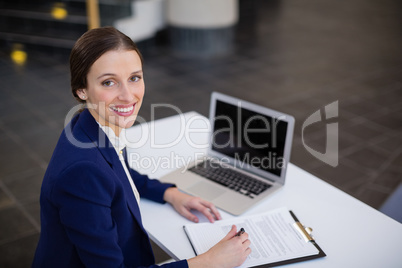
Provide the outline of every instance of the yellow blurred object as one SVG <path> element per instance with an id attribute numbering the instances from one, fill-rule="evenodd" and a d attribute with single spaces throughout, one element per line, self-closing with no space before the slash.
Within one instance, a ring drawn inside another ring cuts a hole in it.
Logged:
<path id="1" fill-rule="evenodd" d="M 98 0 L 87 0 L 86 3 L 87 11 L 88 25 L 88 29 L 90 29 L 99 28 L 100 26 L 99 7 L 99 5 Z"/>
<path id="2" fill-rule="evenodd" d="M 24 65 L 26 61 L 27 57 L 27 53 L 24 51 L 18 48 L 15 48 L 11 53 L 11 57 L 12 61 L 18 65 Z"/>
<path id="3" fill-rule="evenodd" d="M 66 18 L 68 14 L 67 10 L 65 8 L 64 4 L 60 3 L 55 3 L 51 11 L 51 14 L 53 18 L 60 20 L 62 20 Z"/>

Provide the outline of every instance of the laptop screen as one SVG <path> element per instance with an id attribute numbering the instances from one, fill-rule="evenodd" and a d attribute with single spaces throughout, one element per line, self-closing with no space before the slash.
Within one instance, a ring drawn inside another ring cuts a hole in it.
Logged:
<path id="1" fill-rule="evenodd" d="M 288 126 L 288 122 L 275 118 L 241 107 L 241 102 L 239 102 L 239 106 L 217 100 L 215 110 L 215 117 L 213 122 L 212 149 L 227 157 L 233 158 L 236 166 L 240 168 L 247 164 L 280 177 L 283 169 L 286 164 L 284 158 L 285 144 Z M 224 157 L 220 160 L 224 161 Z"/>

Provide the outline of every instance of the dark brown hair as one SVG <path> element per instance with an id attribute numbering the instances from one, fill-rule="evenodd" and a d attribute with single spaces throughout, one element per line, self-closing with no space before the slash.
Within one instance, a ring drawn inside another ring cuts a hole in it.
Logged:
<path id="1" fill-rule="evenodd" d="M 84 103 L 86 102 L 80 99 L 77 94 L 77 90 L 87 88 L 87 76 L 91 67 L 97 59 L 98 59 L 105 53 L 109 51 L 121 49 L 126 50 L 133 50 L 137 52 L 143 64 L 143 58 L 137 46 L 129 37 L 112 27 L 103 27 L 94 29 L 88 31 L 77 40 L 71 52 L 70 57 L 71 90 L 74 96 L 79 102 Z"/>

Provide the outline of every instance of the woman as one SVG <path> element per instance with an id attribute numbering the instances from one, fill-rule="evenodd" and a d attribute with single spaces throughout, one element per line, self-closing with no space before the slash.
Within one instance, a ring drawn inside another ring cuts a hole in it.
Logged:
<path id="1" fill-rule="evenodd" d="M 148 236 L 142 224 L 139 208 L 140 196 L 162 203 L 168 201 L 181 215 L 197 223 L 197 217 L 190 212 L 191 208 L 200 211 L 212 222 L 221 218 L 215 206 L 209 202 L 180 192 L 171 184 L 164 184 L 140 174 L 126 166 L 122 153 L 125 146 L 125 129 L 133 125 L 141 105 L 144 94 L 144 84 L 141 55 L 132 40 L 112 27 L 105 27 L 88 31 L 76 43 L 70 55 L 71 84 L 73 95 L 87 107 L 72 119 L 61 135 L 50 162 L 43 181 L 40 200 L 41 206 L 41 235 L 32 267 L 134 267 L 154 265 L 154 258 Z M 250 253 L 249 242 L 247 232 L 237 237 L 234 225 L 225 238 L 206 253 L 191 259 L 180 261 L 165 265 L 175 267 L 231 267 L 240 265 Z"/>

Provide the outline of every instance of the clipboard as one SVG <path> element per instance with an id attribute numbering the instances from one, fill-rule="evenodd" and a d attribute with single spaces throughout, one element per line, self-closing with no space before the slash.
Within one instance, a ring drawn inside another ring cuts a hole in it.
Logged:
<path id="1" fill-rule="evenodd" d="M 248 267 L 272 267 L 289 264 L 306 261 L 324 257 L 326 256 L 326 254 L 317 243 L 311 234 L 312 233 L 312 229 L 308 227 L 303 226 L 294 213 L 290 209 L 282 212 L 284 213 L 289 212 L 291 217 L 294 221 L 293 226 L 296 232 L 303 238 L 306 243 L 310 243 L 316 248 L 318 252 L 317 254 L 309 255 L 301 257 L 294 257 L 276 262 L 272 262 L 254 265 Z M 186 229 L 186 226 L 183 226 L 186 235 L 196 256 L 198 255 L 195 247 L 193 244 L 191 237 Z M 288 223 L 290 224 L 293 222 L 291 221 Z"/>
<path id="2" fill-rule="evenodd" d="M 323 257 L 327 256 L 326 255 L 326 254 L 315 241 L 311 234 L 312 232 L 312 228 L 303 226 L 293 212 L 293 211 L 289 210 L 289 212 L 295 221 L 294 225 L 295 227 L 303 237 L 307 243 L 308 242 L 309 242 L 313 244 L 317 249 L 319 253 L 317 254 L 303 257 L 290 259 L 282 261 L 256 266 L 253 266 L 258 268 L 258 267 L 262 268 L 263 267 L 272 267 L 284 265 L 289 264 L 306 261 Z"/>

